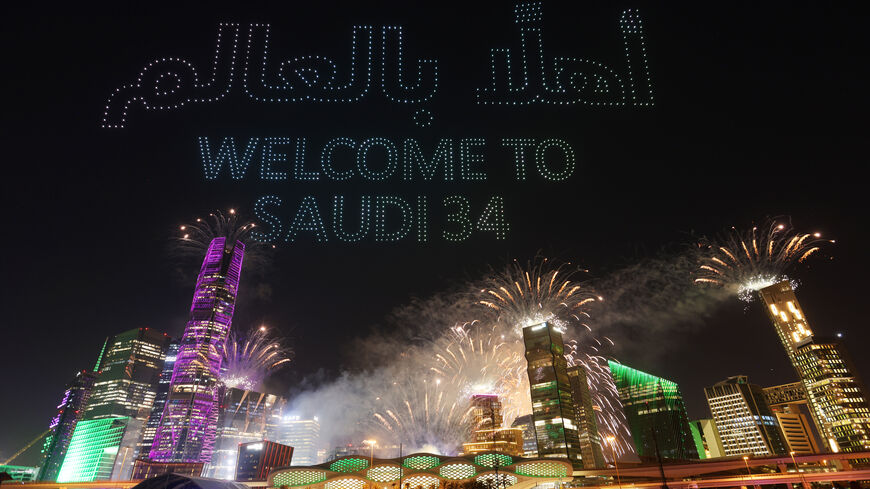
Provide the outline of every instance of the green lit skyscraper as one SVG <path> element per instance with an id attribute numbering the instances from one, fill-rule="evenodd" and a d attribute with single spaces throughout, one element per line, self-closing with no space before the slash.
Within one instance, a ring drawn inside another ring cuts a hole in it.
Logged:
<path id="1" fill-rule="evenodd" d="M 575 468 L 582 469 L 583 465 L 578 429 L 567 364 L 564 354 L 564 344 L 561 332 L 553 325 L 548 322 L 523 328 L 523 335 L 533 410 L 533 416 L 539 457 L 567 459 Z"/>
<path id="2" fill-rule="evenodd" d="M 656 457 L 656 444 L 661 457 L 679 460 L 695 459 L 699 458 L 683 401 L 678 385 L 674 382 L 610 361 L 609 367 L 625 411 L 638 455 L 650 457 Z"/>
<path id="3" fill-rule="evenodd" d="M 77 424 L 56 482 L 74 482 L 112 479 L 117 480 L 129 479 L 138 451 L 138 444 L 155 398 L 160 374 L 170 339 L 165 333 L 148 328 L 136 328 L 116 335 L 107 340 L 98 364 L 99 375 L 84 410 L 82 420 Z"/>

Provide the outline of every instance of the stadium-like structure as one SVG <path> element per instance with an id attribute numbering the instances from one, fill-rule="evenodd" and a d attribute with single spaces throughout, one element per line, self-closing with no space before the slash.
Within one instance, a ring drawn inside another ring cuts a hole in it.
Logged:
<path id="1" fill-rule="evenodd" d="M 489 487 L 523 489 L 546 483 L 565 482 L 572 480 L 573 468 L 569 462 L 556 459 L 522 458 L 494 452 L 487 452 L 463 457 L 444 456 L 427 453 L 414 453 L 401 458 L 383 459 L 354 455 L 342 457 L 326 463 L 307 467 L 297 466 L 274 469 L 269 474 L 268 487 L 286 488 L 301 487 L 315 489 L 441 489 L 455 482 L 458 486 L 474 481 L 480 482 Z"/>

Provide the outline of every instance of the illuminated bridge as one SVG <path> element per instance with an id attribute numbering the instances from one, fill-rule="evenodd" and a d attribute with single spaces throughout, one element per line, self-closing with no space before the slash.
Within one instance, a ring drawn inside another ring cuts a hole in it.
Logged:
<path id="1" fill-rule="evenodd" d="M 567 461 L 548 459 L 532 459 L 509 456 L 501 453 L 488 452 L 472 456 L 460 457 L 443 456 L 426 453 L 417 453 L 400 458 L 388 459 L 370 458 L 362 456 L 345 456 L 323 464 L 306 467 L 288 467 L 275 469 L 269 474 L 268 487 L 305 487 L 309 489 L 370 489 L 385 488 L 436 489 L 450 482 L 462 483 L 474 481 L 497 487 L 515 487 L 521 489 L 544 483 L 566 482 L 572 479 L 573 468 Z"/>

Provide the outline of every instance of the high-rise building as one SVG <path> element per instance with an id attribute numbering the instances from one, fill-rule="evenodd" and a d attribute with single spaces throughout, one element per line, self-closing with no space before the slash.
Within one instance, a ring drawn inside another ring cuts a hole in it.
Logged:
<path id="1" fill-rule="evenodd" d="M 152 408 L 144 427 L 142 439 L 139 444 L 138 453 L 143 457 L 148 457 L 168 396 L 171 379 L 180 344 L 178 340 L 172 340 L 167 349 L 158 383 L 158 386 Z"/>
<path id="2" fill-rule="evenodd" d="M 126 460 L 121 459 L 120 468 L 118 464 L 118 452 L 128 428 L 129 417 L 105 417 L 96 419 L 83 420 L 79 421 L 73 434 L 69 448 L 57 478 L 57 483 L 72 482 L 85 482 L 101 480 L 109 480 L 125 466 Z"/>
<path id="3" fill-rule="evenodd" d="M 269 441 L 242 443 L 238 448 L 238 458 L 234 481 L 266 481 L 269 473 L 274 468 L 283 467 L 291 464 L 294 448 L 288 446 Z"/>
<path id="4" fill-rule="evenodd" d="M 785 443 L 775 417 L 767 404 L 762 388 L 754 384 L 749 384 L 747 376 L 734 376 L 705 389 L 706 398 L 723 446 L 724 456 L 745 455 L 756 455 L 760 456 L 782 454 L 787 452 Z"/>
<path id="5" fill-rule="evenodd" d="M 238 460 L 240 444 L 255 442 L 266 440 L 268 433 L 277 433 L 278 429 L 273 423 L 281 418 L 275 414 L 282 412 L 285 403 L 284 399 L 278 396 L 235 388 L 222 388 L 218 425 L 215 446 L 211 462 L 207 466 L 204 472 L 206 477 L 233 481 Z"/>
<path id="6" fill-rule="evenodd" d="M 537 444 L 535 436 L 534 421 L 532 414 L 525 414 L 527 415 L 518 416 L 513 422 L 511 428 L 520 428 L 523 432 L 523 456 L 529 458 L 533 458 L 537 457 Z"/>
<path id="7" fill-rule="evenodd" d="M 689 423 L 700 459 L 705 459 L 716 458 L 725 456 L 724 450 L 719 433 L 714 420 L 709 418 L 690 421 Z"/>
<path id="8" fill-rule="evenodd" d="M 522 429 L 516 428 L 503 428 L 502 404 L 496 394 L 474 394 L 471 398 L 471 431 L 468 442 L 463 443 L 463 453 L 468 454 L 492 451 L 500 452 L 515 456 L 521 456 L 523 452 L 523 436 Z"/>
<path id="9" fill-rule="evenodd" d="M 562 334 L 553 324 L 545 322 L 523 328 L 523 336 L 529 381 L 538 453 L 539 457 L 550 458 L 563 458 L 579 469 L 583 469 L 583 464 L 570 380 L 568 376 Z"/>
<path id="10" fill-rule="evenodd" d="M 595 410 L 593 404 L 587 373 L 584 367 L 578 365 L 567 369 L 573 398 L 582 458 L 585 468 L 589 469 L 604 468 L 605 464 L 602 448 L 602 441 L 598 431 Z"/>
<path id="11" fill-rule="evenodd" d="M 802 455 L 812 454 L 821 452 L 807 417 L 802 410 L 807 407 L 805 390 L 802 381 L 764 388 L 764 394 L 769 406 L 776 417 L 785 439 L 789 451 Z"/>
<path id="12" fill-rule="evenodd" d="M 281 444 L 292 446 L 294 449 L 292 465 L 309 466 L 319 463 L 318 451 L 320 450 L 320 424 L 317 417 L 308 418 L 292 415 L 286 415 L 281 421 L 278 431 L 277 441 Z"/>
<path id="13" fill-rule="evenodd" d="M 144 421 L 148 418 L 156 395 L 160 374 L 170 339 L 165 333 L 149 328 L 135 328 L 116 335 L 107 340 L 105 349 L 99 368 L 99 374 L 84 413 L 84 419 L 96 419 L 106 417 L 125 416 Z"/>
<path id="14" fill-rule="evenodd" d="M 76 373 L 75 377 L 67 386 L 61 401 L 57 407 L 58 411 L 49 426 L 50 431 L 43 445 L 42 452 L 45 458 L 37 479 L 43 481 L 56 481 L 58 475 L 72 437 L 76 425 L 82 416 L 96 379 L 96 373 L 83 370 Z"/>
<path id="15" fill-rule="evenodd" d="M 611 361 L 609 367 L 625 411 L 638 455 L 649 457 L 657 457 L 657 453 L 663 458 L 682 460 L 695 459 L 699 458 L 688 422 L 688 418 L 679 387 L 675 382 L 649 374 L 627 366 Z"/>
<path id="16" fill-rule="evenodd" d="M 870 450 L 870 410 L 866 388 L 860 380 L 844 345 L 840 341 L 814 338 L 813 332 L 789 282 L 783 281 L 760 290 L 759 294 L 766 307 L 767 313 L 805 390 L 810 413 L 819 433 L 826 441 L 825 445 L 832 451 L 852 452 Z"/>
<path id="17" fill-rule="evenodd" d="M 231 324 L 239 283 L 244 253 L 244 243 L 217 237 L 210 243 L 197 279 L 189 319 L 182 337 L 172 376 L 170 390 L 150 454 L 151 460 L 169 462 L 211 462 L 217 428 L 218 408 L 218 384 L 222 353 Z"/>
<path id="18" fill-rule="evenodd" d="M 58 476 L 57 482 L 71 482 L 101 480 L 105 479 L 128 480 L 131 476 L 139 442 L 157 390 L 159 376 L 170 339 L 165 333 L 149 328 L 136 328 L 113 336 L 107 340 L 98 362 L 99 374 L 81 419 L 77 424 Z"/>

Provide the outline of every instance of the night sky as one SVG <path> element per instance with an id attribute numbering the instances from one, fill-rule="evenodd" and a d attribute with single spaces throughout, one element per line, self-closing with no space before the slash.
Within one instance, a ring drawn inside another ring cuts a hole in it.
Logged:
<path id="1" fill-rule="evenodd" d="M 98 9 L 24 10 L 4 8 L 3 205 L 7 218 L 2 243 L 3 401 L 0 405 L 0 460 L 46 429 L 67 381 L 79 370 L 92 367 L 105 336 L 144 325 L 178 335 L 183 332 L 198 265 L 173 258 L 168 245 L 179 224 L 215 209 L 234 207 L 251 212 L 255 199 L 266 194 L 280 195 L 285 226 L 303 196 L 314 195 L 330 227 L 332 195 L 342 193 L 355 208 L 361 195 L 430 196 L 430 242 L 317 244 L 304 233 L 296 243 L 281 245 L 268 269 L 243 276 L 234 325 L 242 328 L 262 321 L 287 333 L 297 353 L 292 366 L 268 381 L 270 391 L 289 393 L 307 376 L 329 377 L 360 362 L 350 345 L 379 326 L 394 308 L 451 287 L 514 258 L 527 260 L 537 253 L 586 265 L 594 277 L 687 241 L 691 233 L 713 234 L 731 225 L 746 226 L 767 216 L 790 215 L 798 229 L 837 239 L 829 256 L 793 270 L 802 284 L 797 294 L 817 334 L 843 333 L 862 374 L 870 374 L 866 312 L 866 189 L 867 121 L 865 19 L 844 8 L 791 2 L 656 4 L 633 1 L 544 3 L 544 44 L 547 56 L 577 56 L 624 69 L 618 21 L 622 9 L 637 8 L 643 17 L 656 106 L 599 108 L 581 106 L 490 107 L 474 104 L 474 88 L 489 86 L 489 48 L 519 48 L 512 2 L 494 4 L 402 2 L 374 7 L 328 2 L 301 8 L 295 1 L 230 8 L 180 6 Z M 271 64 L 302 55 L 324 55 L 347 67 L 352 25 L 404 25 L 406 65 L 421 57 L 438 59 L 439 87 L 433 100 L 418 104 L 389 103 L 377 90 L 358 104 L 261 104 L 246 98 L 238 85 L 223 101 L 164 112 L 132 107 L 126 129 L 100 128 L 105 100 L 114 89 L 132 81 L 151 59 L 174 56 L 189 60 L 205 77 L 210 71 L 218 22 L 271 23 Z M 307 137 L 309 162 L 316 163 L 321 146 L 332 137 L 418 139 L 428 154 L 440 138 L 486 138 L 486 182 L 404 182 L 397 177 L 384 182 L 265 182 L 258 179 L 205 181 L 196 137 Z M 615 341 L 646 352 L 622 362 L 680 383 L 691 419 L 709 416 L 702 388 L 739 373 L 764 386 L 797 380 L 759 304 L 747 308 L 734 298 L 698 324 L 674 326 L 672 334 L 644 334 L 643 323 Z M 565 182 L 547 182 L 533 172 L 525 182 L 514 181 L 513 156 L 499 141 L 507 137 L 564 138 L 577 152 L 577 171 Z M 450 193 L 468 196 L 475 220 L 492 194 L 504 196 L 510 231 L 504 242 L 479 231 L 460 244 L 441 241 L 439 201 Z M 432 127 L 415 127 L 412 115 L 421 107 L 433 113 Z"/>

